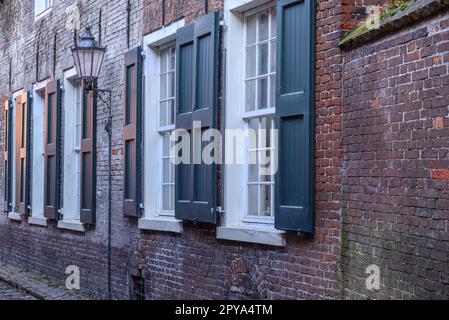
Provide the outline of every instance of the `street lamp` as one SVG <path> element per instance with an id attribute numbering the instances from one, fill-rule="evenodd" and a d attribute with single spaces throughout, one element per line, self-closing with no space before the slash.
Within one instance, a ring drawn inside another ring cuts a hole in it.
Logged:
<path id="1" fill-rule="evenodd" d="M 85 31 L 80 37 L 79 43 L 75 45 L 72 49 L 72 53 L 77 74 L 79 78 L 84 80 L 93 81 L 97 79 L 99 75 L 103 60 L 106 48 L 102 46 L 96 41 L 91 32 L 89 26 Z"/>
<path id="2" fill-rule="evenodd" d="M 108 198 L 108 279 L 108 298 L 112 299 L 111 290 L 111 279 L 112 265 L 111 261 L 112 257 L 111 250 L 112 252 L 111 238 L 112 230 L 111 226 L 112 220 L 112 193 L 111 189 L 112 185 L 112 157 L 111 153 L 112 147 L 112 112 L 111 108 L 112 102 L 112 95 L 111 90 L 99 89 L 96 86 L 96 80 L 98 79 L 105 53 L 106 48 L 96 41 L 88 26 L 85 31 L 80 37 L 79 41 L 72 49 L 73 58 L 78 78 L 82 80 L 85 84 L 84 89 L 94 95 L 94 100 L 97 96 L 108 108 L 109 116 L 105 123 L 105 131 L 107 132 L 109 140 L 108 151 L 108 164 L 109 170 L 108 179 L 109 183 Z M 109 99 L 103 98 L 105 93 Z"/>

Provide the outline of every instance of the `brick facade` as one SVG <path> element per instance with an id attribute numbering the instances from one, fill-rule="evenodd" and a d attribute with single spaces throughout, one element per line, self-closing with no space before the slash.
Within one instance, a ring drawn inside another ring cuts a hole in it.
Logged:
<path id="1" fill-rule="evenodd" d="M 342 262 L 344 295 L 349 298 L 360 298 L 364 297 L 405 299 L 418 298 L 447 299 L 449 295 L 448 276 L 449 269 L 448 190 L 449 186 L 447 177 L 449 136 L 448 123 L 449 85 L 449 19 L 446 13 L 345 53 L 345 61 L 343 75 L 344 96 L 343 111 L 343 215 Z M 369 292 L 364 286 L 365 268 L 371 264 L 379 265 L 381 274 L 381 291 Z"/>
<path id="2" fill-rule="evenodd" d="M 123 143 L 122 139 L 123 55 L 128 49 L 141 44 L 143 36 L 184 17 L 187 24 L 206 12 L 205 0 L 131 0 L 130 18 L 128 22 L 127 1 L 84 1 L 56 0 L 51 13 L 34 23 L 33 0 L 6 2 L 0 5 L 0 95 L 8 96 L 20 89 L 30 90 L 35 80 L 63 78 L 63 71 L 73 66 L 69 48 L 73 43 L 73 32 L 65 28 L 65 8 L 76 2 L 80 10 L 82 28 L 90 24 L 97 38 L 100 7 L 102 14 L 102 44 L 108 47 L 98 87 L 113 89 L 112 105 L 113 123 L 112 230 L 113 298 L 130 298 L 131 277 L 144 278 L 147 299 L 217 299 L 240 298 L 287 299 L 325 299 L 375 297 L 448 297 L 447 168 L 447 87 L 448 48 L 445 39 L 448 27 L 447 15 L 432 20 L 432 24 L 417 26 L 351 51 L 342 51 L 338 46 L 342 34 L 351 28 L 356 12 L 375 1 L 317 1 L 316 26 L 316 193 L 316 233 L 304 238 L 288 232 L 286 247 L 280 247 L 216 240 L 216 227 L 184 222 L 183 234 L 138 230 L 137 219 L 123 217 Z M 81 268 L 81 287 L 84 293 L 100 298 L 107 296 L 107 224 L 108 194 L 107 135 L 103 128 L 108 111 L 100 103 L 97 118 L 97 224 L 82 233 L 60 230 L 53 221 L 47 227 L 31 226 L 27 221 L 15 222 L 0 213 L 0 261 L 46 274 L 64 282 L 66 266 L 73 264 Z M 372 263 L 378 263 L 384 276 L 381 290 L 374 294 L 365 290 L 365 267 Z M 223 0 L 209 0 L 206 7 L 209 12 L 223 8 Z M 0 149 L 3 149 L 4 125 L 0 129 Z M 57 42 L 56 59 L 52 57 L 55 33 Z M 9 88 L 10 60 L 12 80 Z M 40 69 L 36 73 L 37 55 Z M 0 120 L 4 123 L 3 111 Z"/>

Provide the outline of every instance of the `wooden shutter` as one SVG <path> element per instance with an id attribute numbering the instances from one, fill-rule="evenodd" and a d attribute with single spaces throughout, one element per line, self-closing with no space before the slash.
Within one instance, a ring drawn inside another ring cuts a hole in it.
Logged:
<path id="1" fill-rule="evenodd" d="M 123 209 L 124 215 L 136 217 L 140 217 L 141 189 L 141 144 L 142 103 L 142 60 L 141 47 L 137 47 L 125 53 L 124 62 L 124 103 L 123 107 L 124 125 L 123 137 L 124 141 L 124 196 Z"/>
<path id="2" fill-rule="evenodd" d="M 44 216 L 49 219 L 58 220 L 59 200 L 60 163 L 59 162 L 60 157 L 61 121 L 61 107 L 60 84 L 59 80 L 55 80 L 47 83 L 45 94 L 44 136 Z"/>
<path id="3" fill-rule="evenodd" d="M 289 230 L 313 234 L 314 228 L 313 184 L 314 178 L 314 70 L 314 19 L 315 9 L 314 2 L 310 0 L 278 0 L 277 11 L 278 16 L 277 29 L 277 74 L 276 97 L 276 125 L 279 131 L 279 164 L 275 182 L 276 197 L 275 214 L 275 228 L 282 230 Z"/>
<path id="4" fill-rule="evenodd" d="M 83 223 L 92 225 L 96 223 L 96 108 L 96 96 L 94 92 L 90 90 L 86 90 L 84 83 L 82 89 L 83 94 L 82 107 L 81 130 L 81 163 L 80 170 L 81 174 L 80 181 L 81 188 L 80 207 L 80 221 Z M 94 83 L 92 87 L 96 88 L 96 83 Z"/>
<path id="5" fill-rule="evenodd" d="M 11 205 L 12 201 L 11 196 L 11 181 L 12 161 L 11 163 L 12 155 L 11 145 L 12 143 L 11 135 L 12 127 L 12 104 L 8 98 L 4 98 L 5 122 L 4 150 L 3 154 L 4 170 L 4 205 L 3 207 L 5 212 L 11 211 Z"/>
<path id="6" fill-rule="evenodd" d="M 31 105 L 29 92 L 25 92 L 16 98 L 16 157 L 15 162 L 16 166 L 15 203 L 16 205 L 15 210 L 17 213 L 28 214 L 30 201 L 29 193 L 29 170 L 28 159 L 30 159 L 30 138 L 29 134 Z"/>
<path id="7" fill-rule="evenodd" d="M 208 165 L 202 162 L 198 164 L 193 164 L 193 151 L 194 145 L 193 136 L 194 122 L 201 122 L 201 127 L 196 129 L 199 137 L 207 128 L 217 128 L 218 88 L 219 44 L 219 32 L 218 11 L 199 18 L 194 24 L 183 27 L 177 31 L 176 40 L 177 64 L 177 97 L 176 129 L 184 129 L 190 133 L 191 141 L 191 164 L 181 164 L 176 166 L 176 191 L 175 214 L 176 218 L 198 222 L 216 223 L 216 164 Z M 200 142 L 202 148 L 209 142 Z"/>

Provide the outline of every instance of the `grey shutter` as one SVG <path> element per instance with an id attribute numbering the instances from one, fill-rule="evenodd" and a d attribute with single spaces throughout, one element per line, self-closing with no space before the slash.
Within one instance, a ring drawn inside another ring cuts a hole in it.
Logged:
<path id="1" fill-rule="evenodd" d="M 45 96 L 45 120 L 44 139 L 45 143 L 44 158 L 44 216 L 49 219 L 58 220 L 59 200 L 60 163 L 59 162 L 60 155 L 61 123 L 61 109 L 60 84 L 59 79 L 48 83 L 46 87 Z"/>
<path id="2" fill-rule="evenodd" d="M 124 198 L 123 209 L 124 215 L 138 217 L 140 216 L 141 190 L 141 175 L 142 120 L 142 50 L 140 46 L 125 53 L 124 62 L 124 102 L 123 106 L 124 122 L 124 128 L 123 135 L 125 148 L 124 155 Z"/>
<path id="3" fill-rule="evenodd" d="M 93 225 L 96 223 L 96 126 L 96 122 L 97 98 L 95 92 L 87 89 L 83 83 L 83 91 L 81 129 L 81 164 L 80 168 L 81 176 L 80 182 L 81 186 L 80 209 L 80 221 L 83 223 Z M 96 88 L 96 82 L 93 83 L 93 88 Z"/>
<path id="4" fill-rule="evenodd" d="M 11 163 L 12 155 L 12 134 L 12 105 L 11 101 L 6 97 L 4 103 L 5 111 L 5 130 L 4 151 L 4 155 L 3 159 L 4 163 L 4 205 L 3 207 L 5 212 L 11 211 L 11 205 L 12 201 L 11 196 L 11 179 L 12 161 Z"/>
<path id="5" fill-rule="evenodd" d="M 200 18 L 193 24 L 183 27 L 177 31 L 176 40 L 177 64 L 177 94 L 176 129 L 185 129 L 190 133 L 191 141 L 191 164 L 181 164 L 176 166 L 176 177 L 175 214 L 176 218 L 198 222 L 216 223 L 216 164 L 193 164 L 193 121 L 201 121 L 201 126 L 198 130 L 200 134 L 209 128 L 217 128 L 218 88 L 219 44 L 219 31 L 218 12 L 214 12 Z M 202 147 L 208 143 L 202 141 Z"/>
<path id="6" fill-rule="evenodd" d="M 275 228 L 282 230 L 288 230 L 307 233 L 314 233 L 314 202 L 313 198 L 314 164 L 314 66 L 314 20 L 315 8 L 314 1 L 308 0 L 278 0 L 277 9 L 278 18 L 277 27 L 277 73 L 276 96 L 276 125 L 279 130 L 279 163 L 276 180 Z"/>
<path id="7" fill-rule="evenodd" d="M 29 180 L 30 176 L 29 172 L 30 172 L 29 162 L 30 156 L 30 123 L 31 101 L 29 92 L 25 92 L 16 98 L 16 174 L 16 192 L 15 196 L 16 200 L 16 206 L 15 211 L 19 213 L 26 214 L 29 212 L 30 198 Z"/>

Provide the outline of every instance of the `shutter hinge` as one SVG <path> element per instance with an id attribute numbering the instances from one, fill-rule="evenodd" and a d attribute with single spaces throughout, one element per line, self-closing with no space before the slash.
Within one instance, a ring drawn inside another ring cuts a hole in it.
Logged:
<path id="1" fill-rule="evenodd" d="M 140 203 L 139 205 L 139 209 L 144 209 L 144 203 Z"/>
<path id="2" fill-rule="evenodd" d="M 216 208 L 216 212 L 219 214 L 221 214 L 225 213 L 225 209 L 224 211 L 223 208 L 221 206 L 217 206 Z"/>

